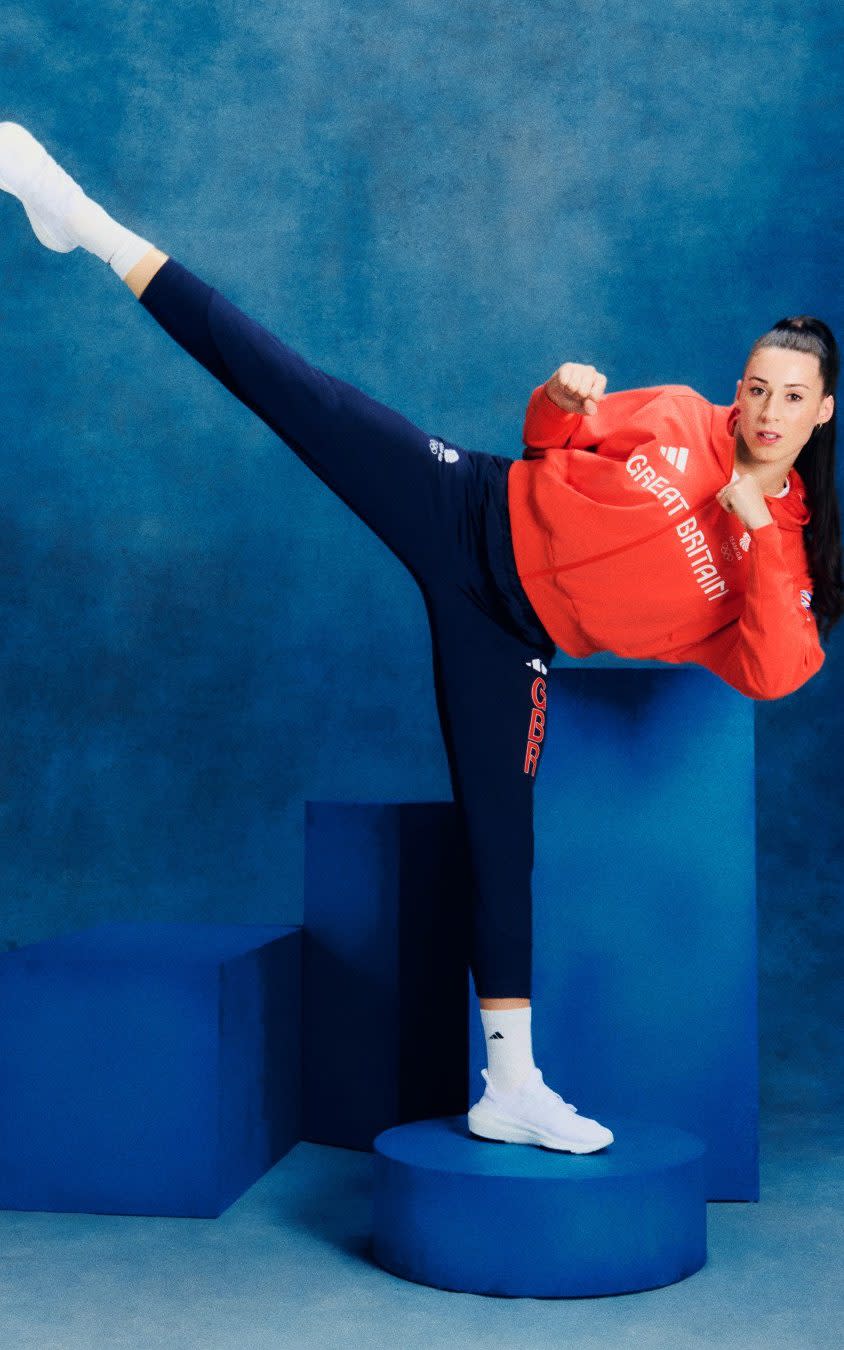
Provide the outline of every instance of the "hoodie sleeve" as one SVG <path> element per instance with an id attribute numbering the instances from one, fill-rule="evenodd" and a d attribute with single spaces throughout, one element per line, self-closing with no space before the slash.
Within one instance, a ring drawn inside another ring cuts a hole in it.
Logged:
<path id="1" fill-rule="evenodd" d="M 695 645 L 671 653 L 671 661 L 691 661 L 709 668 L 742 694 L 758 700 L 779 699 L 797 690 L 821 669 L 826 655 L 820 645 L 816 617 L 804 602 L 811 597 L 812 578 L 793 576 L 784 558 L 780 528 L 774 520 L 750 531 L 752 541 L 747 555 L 749 567 L 743 613 L 738 620 Z"/>
<path id="2" fill-rule="evenodd" d="M 528 403 L 523 427 L 524 459 L 541 458 L 545 449 L 598 447 L 607 438 L 624 429 L 627 422 L 645 406 L 664 392 L 664 386 L 614 391 L 604 395 L 599 401 L 596 412 L 591 415 L 567 412 L 552 400 L 547 391 L 546 384 L 542 384 L 533 390 Z"/>

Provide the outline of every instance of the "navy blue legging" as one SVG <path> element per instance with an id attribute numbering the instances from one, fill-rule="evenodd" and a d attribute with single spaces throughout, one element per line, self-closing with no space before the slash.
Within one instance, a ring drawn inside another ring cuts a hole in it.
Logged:
<path id="1" fill-rule="evenodd" d="M 546 670 L 556 648 L 535 614 L 516 577 L 506 509 L 507 458 L 465 449 L 425 431 L 353 386 L 317 368 L 177 262 L 169 258 L 142 293 L 141 303 L 171 336 L 276 433 L 390 548 L 420 585 L 430 625 L 436 699 L 455 801 L 464 822 L 473 887 L 468 906 L 468 957 L 478 997 L 531 997 L 533 791 L 545 728 Z"/>

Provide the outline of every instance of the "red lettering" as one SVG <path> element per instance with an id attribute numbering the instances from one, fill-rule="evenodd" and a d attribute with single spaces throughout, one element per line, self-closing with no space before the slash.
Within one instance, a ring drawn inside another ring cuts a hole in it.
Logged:
<path id="1" fill-rule="evenodd" d="M 523 771 L 535 777 L 540 751 L 540 747 L 544 737 L 545 723 L 545 711 L 547 703 L 547 694 L 545 681 L 540 675 L 533 682 L 531 692 L 533 705 L 526 748 Z"/>
<path id="2" fill-rule="evenodd" d="M 539 743 L 529 740 L 527 741 L 526 752 L 524 768 L 524 772 L 535 776 L 536 770 L 536 766 L 539 756 Z"/>
<path id="3" fill-rule="evenodd" d="M 531 722 L 529 732 L 529 738 L 541 743 L 544 735 L 544 712 L 537 707 L 532 710 Z"/>

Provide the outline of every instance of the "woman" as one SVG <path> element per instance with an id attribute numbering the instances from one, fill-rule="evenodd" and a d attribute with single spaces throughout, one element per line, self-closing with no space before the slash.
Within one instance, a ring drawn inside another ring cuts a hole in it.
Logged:
<path id="1" fill-rule="evenodd" d="M 558 645 L 575 656 L 599 649 L 704 664 L 751 697 L 778 697 L 807 680 L 822 664 L 802 534 L 810 487 L 824 502 L 812 550 L 824 613 L 833 623 L 840 613 L 840 550 L 833 473 L 836 348 L 831 332 L 814 319 L 782 323 L 756 343 L 733 410 L 716 408 L 684 385 L 605 393 L 606 377 L 589 365 L 566 363 L 531 395 L 525 426 L 526 455 L 519 460 L 464 449 L 426 432 L 345 382 L 317 369 L 174 260 L 106 215 L 21 126 L 0 123 L 0 187 L 20 197 L 38 239 L 60 253 L 81 246 L 107 262 L 162 327 L 275 432 L 400 558 L 420 586 L 430 623 L 436 697 L 455 799 L 465 824 L 474 885 L 470 930 L 470 958 L 487 1046 L 484 1096 L 469 1110 L 469 1128 L 481 1137 L 587 1154 L 612 1143 L 613 1133 L 550 1090 L 533 1059 L 531 1032 L 531 875 L 533 860 L 533 790 L 545 729 L 547 667 Z M 806 482 L 792 465 L 805 445 Z"/>

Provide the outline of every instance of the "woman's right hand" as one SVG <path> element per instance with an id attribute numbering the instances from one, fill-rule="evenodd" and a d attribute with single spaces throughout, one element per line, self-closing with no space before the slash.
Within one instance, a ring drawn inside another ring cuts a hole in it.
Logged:
<path id="1" fill-rule="evenodd" d="M 598 401 L 603 397 L 607 380 L 606 375 L 598 372 L 593 365 L 565 362 L 548 380 L 545 387 L 549 397 L 565 411 L 592 415 L 597 411 Z"/>

